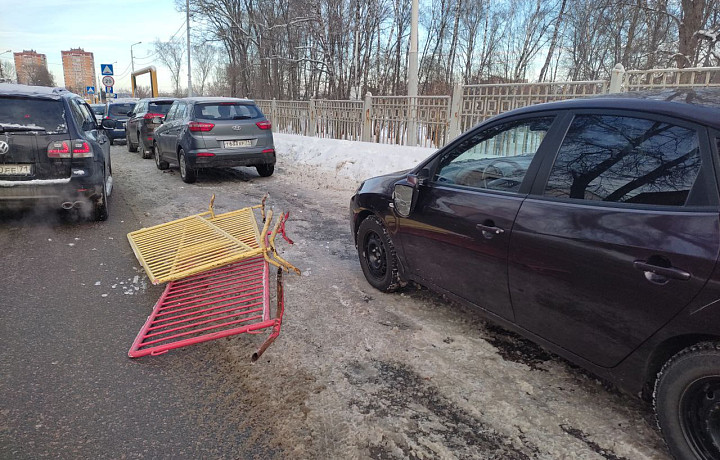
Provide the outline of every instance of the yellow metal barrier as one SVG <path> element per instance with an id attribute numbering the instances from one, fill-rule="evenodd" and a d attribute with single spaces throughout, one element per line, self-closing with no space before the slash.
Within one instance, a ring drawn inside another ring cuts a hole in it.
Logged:
<path id="1" fill-rule="evenodd" d="M 157 284 L 180 279 L 247 258 L 262 254 L 269 263 L 287 270 L 293 269 L 298 275 L 300 271 L 278 255 L 274 245 L 275 234 L 284 226 L 284 215 L 280 218 L 271 234 L 269 230 L 272 214 L 271 210 L 265 216 L 264 199 L 261 205 L 241 209 L 218 215 L 214 213 L 214 194 L 210 204 L 209 211 L 170 222 L 128 233 L 129 243 L 153 284 Z M 261 233 L 258 228 L 253 209 L 260 209 L 265 222 Z"/>

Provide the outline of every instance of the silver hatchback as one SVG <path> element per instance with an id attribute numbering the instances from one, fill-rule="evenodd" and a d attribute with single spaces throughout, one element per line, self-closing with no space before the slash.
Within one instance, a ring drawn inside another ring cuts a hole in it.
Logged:
<path id="1" fill-rule="evenodd" d="M 187 183 L 196 182 L 198 168 L 247 166 L 255 167 L 260 176 L 265 177 L 273 174 L 276 157 L 270 123 L 253 101 L 245 99 L 220 97 L 193 97 L 175 101 L 169 110 L 161 126 L 154 131 L 153 152 L 157 168 L 163 170 L 176 163 L 180 169 L 182 180 Z"/>

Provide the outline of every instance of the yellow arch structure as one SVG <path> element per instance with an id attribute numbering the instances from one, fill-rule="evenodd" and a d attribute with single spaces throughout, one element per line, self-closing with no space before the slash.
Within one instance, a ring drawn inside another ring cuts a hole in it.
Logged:
<path id="1" fill-rule="evenodd" d="M 152 97 L 158 97 L 157 72 L 155 66 L 150 66 L 138 70 L 132 73 L 131 74 L 131 85 L 132 97 L 135 97 L 136 83 L 136 77 L 144 74 L 149 73 L 151 78 L 151 87 Z"/>

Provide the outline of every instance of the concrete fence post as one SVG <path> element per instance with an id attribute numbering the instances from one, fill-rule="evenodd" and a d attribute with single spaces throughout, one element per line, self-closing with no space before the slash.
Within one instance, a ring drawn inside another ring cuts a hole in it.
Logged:
<path id="1" fill-rule="evenodd" d="M 611 72 L 611 76 L 609 88 L 609 93 L 619 93 L 624 91 L 623 85 L 624 81 L 625 74 L 625 70 L 622 64 L 618 63 Z"/>
<path id="2" fill-rule="evenodd" d="M 460 83 L 456 83 L 453 88 L 453 93 L 450 103 L 448 119 L 449 121 L 448 142 L 461 134 L 462 127 L 461 126 L 462 105 L 463 91 L 463 87 Z"/>
<path id="3" fill-rule="evenodd" d="M 407 129 L 406 140 L 405 145 L 410 146 L 416 146 L 418 137 L 418 100 L 417 96 L 408 96 L 408 112 L 409 118 L 407 124 Z"/>
<path id="4" fill-rule="evenodd" d="M 273 98 L 271 102 L 271 115 L 272 131 L 277 133 L 278 129 L 278 122 L 279 124 L 277 117 L 277 103 L 276 98 Z"/>
<path id="5" fill-rule="evenodd" d="M 309 118 L 308 131 L 307 135 L 313 137 L 317 135 L 317 117 L 316 102 L 314 98 L 309 99 Z"/>
<path id="6" fill-rule="evenodd" d="M 364 142 L 372 142 L 372 93 L 368 91 L 365 96 L 363 108 L 363 123 L 362 127 L 361 140 Z"/>

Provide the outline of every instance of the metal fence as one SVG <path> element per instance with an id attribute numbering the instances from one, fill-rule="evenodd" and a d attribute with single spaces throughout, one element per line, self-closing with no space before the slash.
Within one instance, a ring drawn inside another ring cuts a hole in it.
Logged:
<path id="1" fill-rule="evenodd" d="M 476 124 L 506 111 L 535 104 L 617 92 L 675 88 L 720 87 L 720 67 L 680 69 L 655 69 L 644 71 L 625 71 L 619 63 L 612 72 L 611 80 L 471 85 L 456 85 L 452 96 L 373 96 L 369 92 L 363 100 L 323 100 L 297 101 L 257 100 L 257 104 L 273 123 L 273 131 L 277 132 L 336 139 L 439 148 Z"/>

